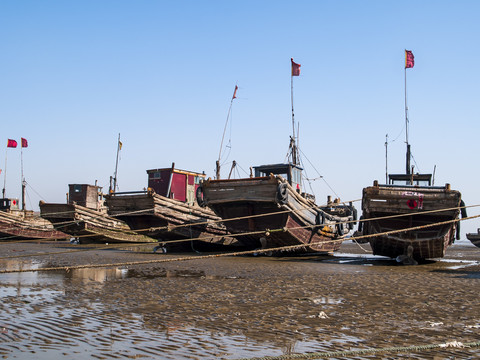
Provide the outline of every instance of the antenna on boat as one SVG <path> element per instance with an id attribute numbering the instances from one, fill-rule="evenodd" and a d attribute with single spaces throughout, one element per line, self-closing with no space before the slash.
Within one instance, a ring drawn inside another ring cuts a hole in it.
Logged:
<path id="1" fill-rule="evenodd" d="M 221 156 L 223 145 L 224 138 L 227 127 L 228 121 L 230 116 L 233 103 L 233 101 L 236 97 L 236 93 L 238 89 L 238 85 L 235 85 L 234 93 L 233 94 L 229 108 L 227 115 L 227 118 L 225 124 L 220 147 L 218 160 L 216 162 L 216 179 L 220 179 L 220 164 Z"/>
<path id="2" fill-rule="evenodd" d="M 292 134 L 290 144 L 291 151 L 292 157 L 292 163 L 296 165 L 297 164 L 299 163 L 298 154 L 296 143 L 295 132 L 294 107 L 293 88 L 293 77 L 295 76 L 299 76 L 300 74 L 300 69 L 301 65 L 293 61 L 293 58 L 291 58 L 291 94 L 292 116 Z"/>
<path id="3" fill-rule="evenodd" d="M 120 140 L 120 132 L 118 136 L 117 150 L 116 159 L 116 163 L 114 175 L 113 180 L 113 188 L 110 183 L 110 186 L 109 193 L 115 192 L 117 187 L 117 173 L 118 167 L 119 153 L 121 149 L 123 144 L 122 143 Z"/>
<path id="4" fill-rule="evenodd" d="M 409 122 L 408 117 L 407 94 L 407 71 L 406 73 L 407 68 L 413 68 L 414 66 L 414 56 L 411 50 L 405 50 L 405 117 L 406 139 L 407 150 L 406 157 L 406 174 L 410 174 L 410 164 L 411 154 L 410 145 L 408 141 L 408 128 Z"/>
<path id="5" fill-rule="evenodd" d="M 384 183 L 388 184 L 388 134 L 386 134 L 385 147 L 385 170 L 386 182 Z"/>

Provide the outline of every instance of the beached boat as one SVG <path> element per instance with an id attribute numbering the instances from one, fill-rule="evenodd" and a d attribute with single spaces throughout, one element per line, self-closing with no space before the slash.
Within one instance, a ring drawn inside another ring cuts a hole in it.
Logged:
<path id="1" fill-rule="evenodd" d="M 414 174 L 414 168 L 410 166 L 411 154 L 411 148 L 408 139 L 408 109 L 405 95 L 406 171 L 405 174 L 394 174 L 388 175 L 388 185 L 379 185 L 376 179 L 373 186 L 364 188 L 362 198 L 362 221 L 361 225 L 363 235 L 373 235 L 378 234 L 378 236 L 367 237 L 374 254 L 400 259 L 410 258 L 410 262 L 418 260 L 443 257 L 448 246 L 454 242 L 456 235 L 459 239 L 459 224 L 455 221 L 461 213 L 464 218 L 466 213 L 460 192 L 451 189 L 450 184 L 441 187 L 433 186 L 432 174 Z M 413 54 L 406 50 L 405 77 L 405 93 L 406 95 L 406 69 L 413 67 Z"/>
<path id="2" fill-rule="evenodd" d="M 2 198 L 0 201 L 0 241 L 25 240 L 43 239 L 47 240 L 60 239 L 64 239 L 68 237 L 65 233 L 56 230 L 50 222 L 44 219 L 43 219 L 32 211 L 24 210 L 20 210 L 19 208 L 17 199 Z"/>
<path id="3" fill-rule="evenodd" d="M 449 183 L 442 187 L 431 186 L 431 174 L 401 174 L 397 175 L 389 175 L 390 184 L 380 186 L 376 180 L 372 186 L 364 188 L 362 197 L 363 235 L 380 235 L 368 238 L 371 247 L 374 254 L 395 258 L 402 255 L 408 255 L 409 247 L 413 247 L 412 257 L 417 260 L 443 257 L 448 246 L 454 242 L 459 226 L 456 222 L 451 222 L 459 217 L 462 202 L 460 192 L 451 189 Z M 390 231 L 396 231 L 411 228 L 415 229 L 387 234 Z M 422 180 L 427 181 L 428 185 L 420 185 Z"/>
<path id="4" fill-rule="evenodd" d="M 48 221 L 40 217 L 32 211 L 25 208 L 26 190 L 27 183 L 23 175 L 23 149 L 28 147 L 28 142 L 25 138 L 21 138 L 21 187 L 22 191 L 21 210 L 19 204 L 19 200 L 6 197 L 5 180 L 0 203 L 0 241 L 16 240 L 43 239 L 59 239 L 66 238 L 67 235 L 54 229 L 53 225 Z M 18 144 L 16 140 L 8 139 L 7 148 L 16 148 Z M 6 179 L 7 150 L 5 164 L 5 179 Z"/>
<path id="5" fill-rule="evenodd" d="M 91 242 L 155 242 L 156 240 L 132 231 L 126 223 L 118 219 L 108 216 L 106 208 L 103 203 L 101 188 L 95 185 L 81 184 L 69 184 L 69 194 L 67 203 L 46 203 L 42 201 L 39 204 L 41 217 L 50 221 L 58 229 L 78 239 L 80 243 Z"/>
<path id="6" fill-rule="evenodd" d="M 220 148 L 219 157 L 216 163 L 216 179 L 203 181 L 197 191 L 197 203 L 210 208 L 223 219 L 226 227 L 242 244 L 251 249 L 260 248 L 266 249 L 293 246 L 289 251 L 296 252 L 313 252 L 330 253 L 339 249 L 343 240 L 354 226 L 355 210 L 352 204 L 341 204 L 339 200 L 331 201 L 325 206 L 316 206 L 314 196 L 302 191 L 302 168 L 300 167 L 299 150 L 296 143 L 293 104 L 293 77 L 300 75 L 300 66 L 291 59 L 292 71 L 292 127 L 293 131 L 290 141 L 288 163 L 264 165 L 254 167 L 255 174 L 251 173 L 249 178 L 229 179 L 236 162 L 234 162 L 228 179 L 220 179 L 220 166 L 223 142 L 229 118 L 227 118 Z M 236 98 L 237 85 L 232 100 Z"/>
<path id="7" fill-rule="evenodd" d="M 206 175 L 194 172 L 177 169 L 173 163 L 171 168 L 167 168 L 147 170 L 148 178 L 148 189 L 143 191 L 111 193 L 105 196 L 108 214 L 124 221 L 134 230 L 165 243 L 167 247 L 183 248 L 191 246 L 189 242 L 175 242 L 175 240 L 195 239 L 204 244 L 219 245 L 231 245 L 235 243 L 233 239 L 229 238 L 225 226 L 221 223 L 221 219 L 210 210 L 198 206 L 195 199 L 195 192 L 200 181 Z"/>
<path id="8" fill-rule="evenodd" d="M 249 248 L 276 248 L 285 246 L 300 245 L 302 246 L 291 250 L 295 252 L 317 252 L 330 253 L 339 249 L 343 240 L 353 226 L 354 214 L 355 210 L 352 205 L 343 205 L 338 201 L 330 202 L 325 206 L 319 206 L 315 204 L 313 197 L 301 192 L 301 176 L 302 168 L 294 163 L 255 166 L 255 175 L 250 178 L 207 180 L 202 183 L 198 194 L 198 200 L 201 204 L 210 208 L 223 219 L 226 227 L 240 242 Z"/>
<path id="9" fill-rule="evenodd" d="M 471 241 L 472 244 L 480 248 L 480 227 L 478 230 L 477 228 L 477 233 L 467 233 L 466 235 L 467 239 Z"/>

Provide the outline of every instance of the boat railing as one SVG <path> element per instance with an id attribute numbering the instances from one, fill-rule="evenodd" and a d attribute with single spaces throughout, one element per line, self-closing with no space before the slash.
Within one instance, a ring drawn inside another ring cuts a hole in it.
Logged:
<path id="1" fill-rule="evenodd" d="M 116 192 L 108 194 L 108 195 L 112 196 L 121 195 L 127 195 L 142 194 L 146 194 L 150 192 L 147 190 L 142 190 L 140 191 L 134 191 L 120 192 Z"/>

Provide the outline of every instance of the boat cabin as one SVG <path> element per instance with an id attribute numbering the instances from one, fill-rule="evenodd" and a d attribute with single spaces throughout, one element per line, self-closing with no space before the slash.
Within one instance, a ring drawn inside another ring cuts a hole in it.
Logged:
<path id="1" fill-rule="evenodd" d="M 273 164 L 271 165 L 266 165 L 258 166 L 254 167 L 255 173 L 255 177 L 260 177 L 269 176 L 270 174 L 279 175 L 285 178 L 292 187 L 301 193 L 301 180 L 302 168 L 297 165 L 293 164 Z"/>
<path id="2" fill-rule="evenodd" d="M 75 204 L 86 207 L 92 209 L 99 210 L 103 206 L 101 201 L 102 197 L 101 190 L 103 188 L 95 185 L 81 184 L 69 184 L 69 191 L 67 199 L 67 204 Z"/>
<path id="3" fill-rule="evenodd" d="M 19 210 L 19 201 L 18 199 L 2 198 L 0 200 L 0 211 L 17 210 Z"/>
<path id="4" fill-rule="evenodd" d="M 159 195 L 185 202 L 192 205 L 196 200 L 196 191 L 199 186 L 201 180 L 204 180 L 206 176 L 205 173 L 200 173 L 176 169 L 172 166 L 171 168 L 164 168 L 147 170 L 148 178 L 148 187 L 154 190 Z"/>
<path id="5" fill-rule="evenodd" d="M 388 175 L 389 181 L 389 185 L 405 185 L 426 186 L 432 186 L 432 174 L 392 174 Z"/>

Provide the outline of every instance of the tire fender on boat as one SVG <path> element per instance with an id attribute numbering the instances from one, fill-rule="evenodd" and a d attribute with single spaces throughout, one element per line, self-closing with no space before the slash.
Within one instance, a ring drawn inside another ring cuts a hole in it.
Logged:
<path id="1" fill-rule="evenodd" d="M 203 187 L 199 185 L 196 191 L 196 199 L 199 206 L 204 207 L 206 206 L 206 202 L 203 195 Z"/>
<path id="2" fill-rule="evenodd" d="M 358 226 L 358 231 L 361 232 L 363 231 L 363 215 L 362 215 L 359 220 L 360 220 Z"/>
<path id="3" fill-rule="evenodd" d="M 337 223 L 336 228 L 337 226 L 337 231 L 340 236 L 343 236 L 344 235 L 344 231 L 343 224 L 339 223 Z"/>
<path id="4" fill-rule="evenodd" d="M 354 221 L 349 222 L 348 225 L 349 229 L 352 230 L 356 224 L 357 218 L 357 211 L 355 207 L 351 206 L 352 220 Z"/>
<path id="5" fill-rule="evenodd" d="M 467 216 L 467 212 L 465 207 L 465 203 L 462 199 L 460 203 L 461 211 L 461 218 L 466 218 Z M 456 240 L 460 240 L 461 237 L 460 232 L 460 221 L 458 221 L 456 225 Z"/>
<path id="6" fill-rule="evenodd" d="M 278 202 L 282 204 L 286 204 L 288 200 L 288 185 L 285 183 L 281 183 L 278 185 L 277 192 L 277 196 L 276 194 L 277 200 Z"/>

